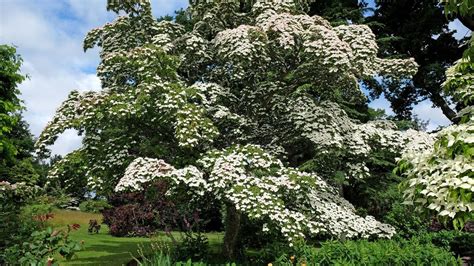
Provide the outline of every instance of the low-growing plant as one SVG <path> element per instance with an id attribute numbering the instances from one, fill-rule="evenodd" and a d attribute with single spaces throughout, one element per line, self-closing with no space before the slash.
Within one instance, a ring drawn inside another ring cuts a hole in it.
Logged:
<path id="1" fill-rule="evenodd" d="M 181 241 L 176 248 L 175 253 L 178 259 L 182 259 L 187 260 L 185 259 L 200 260 L 207 259 L 209 251 L 209 247 L 208 238 L 200 231 L 195 232 L 188 230 L 183 233 L 183 236 Z"/>
<path id="2" fill-rule="evenodd" d="M 31 233 L 36 229 L 37 222 L 32 219 L 32 217 L 25 217 L 22 213 L 23 207 L 30 203 L 33 198 L 36 198 L 39 193 L 39 188 L 37 187 L 27 185 L 24 183 L 11 184 L 8 182 L 0 182 L 0 253 L 0 265 L 5 264 L 6 258 L 6 250 L 10 247 L 23 242 L 30 237 Z"/>
<path id="3" fill-rule="evenodd" d="M 164 266 L 205 266 L 212 265 L 205 262 L 199 261 L 193 261 L 192 259 L 188 259 L 184 261 L 177 261 L 173 259 L 170 255 L 163 251 L 159 250 L 154 252 L 152 256 L 145 256 L 142 252 L 139 258 L 134 258 L 135 262 L 140 266 L 157 266 L 155 265 Z M 237 263 L 226 263 L 220 265 L 224 266 L 237 266 Z"/>
<path id="4" fill-rule="evenodd" d="M 55 230 L 51 227 L 49 227 L 44 230 L 38 231 L 34 231 L 28 241 L 12 246 L 6 250 L 6 262 L 10 264 L 33 265 L 59 265 L 54 262 L 54 256 L 58 254 L 68 260 L 74 256 L 75 252 L 81 250 L 81 245 L 80 243 L 69 238 L 70 231 L 80 228 L 78 224 L 73 225 L 68 225 L 66 229 L 60 230 Z"/>
<path id="5" fill-rule="evenodd" d="M 113 236 L 144 236 L 152 234 L 155 231 L 160 229 L 163 230 L 168 226 L 174 225 L 177 215 L 177 211 L 173 202 L 168 199 L 164 196 L 168 188 L 168 183 L 161 181 L 150 185 L 146 188 L 145 192 L 121 193 L 110 196 L 109 201 L 112 207 L 103 211 L 103 222 L 109 226 L 110 232 Z"/>
<path id="6" fill-rule="evenodd" d="M 426 243 L 431 243 L 438 247 L 446 249 L 451 251 L 456 255 L 461 257 L 465 255 L 474 255 L 474 233 L 470 232 L 466 232 L 454 230 L 443 230 L 438 232 L 430 232 L 423 235 L 419 237 L 420 241 L 424 241 Z"/>
<path id="7" fill-rule="evenodd" d="M 342 242 L 336 241 L 323 242 L 321 248 L 317 249 L 311 246 L 303 245 L 295 248 L 295 255 L 291 256 L 280 256 L 275 260 L 275 264 L 280 265 L 294 265 L 294 263 L 310 265 L 461 265 L 461 260 L 445 249 L 437 247 L 430 243 L 421 243 L 417 237 L 410 240 L 399 239 L 398 241 L 392 240 L 380 240 L 372 242 L 367 240 L 349 241 Z"/>

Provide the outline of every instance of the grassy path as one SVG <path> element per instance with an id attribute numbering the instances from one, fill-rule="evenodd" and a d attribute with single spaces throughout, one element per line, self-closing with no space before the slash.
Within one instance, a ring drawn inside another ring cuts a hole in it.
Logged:
<path id="1" fill-rule="evenodd" d="M 70 237 L 77 241 L 84 241 L 84 250 L 78 252 L 76 257 L 69 261 L 59 259 L 60 265 L 124 265 L 132 260 L 131 252 L 136 255 L 140 244 L 146 246 L 151 242 L 150 238 L 144 238 L 114 237 L 108 234 L 108 227 L 103 224 L 99 234 L 91 234 L 87 233 L 89 220 L 94 219 L 101 221 L 102 218 L 100 214 L 94 214 L 75 211 L 58 210 L 54 212 L 55 216 L 50 223 L 55 226 L 64 226 L 68 224 L 76 223 L 81 225 L 80 229 L 71 233 Z"/>
<path id="2" fill-rule="evenodd" d="M 71 233 L 70 237 L 75 240 L 80 241 L 84 241 L 84 250 L 77 252 L 77 256 L 70 261 L 66 261 L 62 259 L 58 260 L 60 265 L 99 265 L 116 266 L 125 265 L 133 259 L 131 254 L 136 255 L 140 246 L 146 250 L 149 249 L 151 242 L 170 242 L 169 238 L 163 234 L 153 238 L 153 239 L 141 237 L 114 237 L 108 234 L 109 228 L 103 224 L 99 234 L 91 234 L 87 233 L 89 220 L 94 219 L 101 221 L 102 217 L 100 214 L 85 213 L 78 211 L 56 210 L 54 213 L 54 218 L 49 222 L 55 227 L 61 227 L 70 224 L 76 223 L 81 225 L 80 229 Z M 222 232 L 206 234 L 209 240 L 210 248 L 211 252 L 218 252 L 223 236 Z M 179 240 L 179 233 L 173 235 Z"/>

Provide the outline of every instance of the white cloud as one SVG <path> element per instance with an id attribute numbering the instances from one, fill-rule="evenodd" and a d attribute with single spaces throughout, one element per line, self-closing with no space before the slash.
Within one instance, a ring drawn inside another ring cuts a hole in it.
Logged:
<path id="1" fill-rule="evenodd" d="M 419 118 L 426 121 L 426 120 L 430 121 L 427 127 L 428 132 L 436 129 L 440 126 L 446 126 L 451 124 L 451 122 L 442 112 L 440 108 L 433 108 L 431 101 L 427 100 L 423 102 L 422 102 L 417 105 L 414 106 L 413 111 L 414 113 L 418 115 Z"/>
<path id="2" fill-rule="evenodd" d="M 84 36 L 90 29 L 101 26 L 114 19 L 115 14 L 105 10 L 105 1 L 101 0 L 0 0 L 0 43 L 12 44 L 18 46 L 18 53 L 22 55 L 24 61 L 22 72 L 29 75 L 30 79 L 20 85 L 21 97 L 24 101 L 27 109 L 24 115 L 34 135 L 38 136 L 46 124 L 52 117 L 55 111 L 67 96 L 71 90 L 77 89 L 81 91 L 100 89 L 100 81 L 95 75 L 95 70 L 99 62 L 98 49 L 93 49 L 84 54 L 82 44 Z M 63 134 L 52 148 L 53 154 L 65 154 L 79 147 L 81 139 L 74 130 L 69 130 Z M 170 1 L 166 0 L 153 0 L 152 4 L 155 16 L 173 14 L 174 10 L 187 6 L 187 0 Z"/>

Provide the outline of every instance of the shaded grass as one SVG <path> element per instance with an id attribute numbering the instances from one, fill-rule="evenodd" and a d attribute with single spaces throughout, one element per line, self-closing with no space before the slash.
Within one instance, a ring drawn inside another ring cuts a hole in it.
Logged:
<path id="1" fill-rule="evenodd" d="M 145 254 L 150 252 L 150 246 L 152 242 L 159 242 L 168 245 L 172 244 L 170 238 L 163 233 L 159 233 L 152 238 L 140 237 L 116 237 L 109 235 L 109 228 L 103 223 L 99 234 L 88 234 L 88 224 L 90 219 L 95 219 L 101 222 L 102 218 L 101 214 L 86 213 L 78 211 L 60 210 L 54 210 L 54 217 L 50 222 L 51 226 L 60 227 L 76 223 L 81 225 L 79 230 L 71 232 L 70 238 L 77 241 L 84 241 L 83 250 L 77 252 L 75 257 L 69 261 L 58 258 L 59 265 L 125 265 L 133 259 L 132 255 L 137 257 L 138 253 L 138 249 L 142 249 Z M 210 252 L 214 254 L 219 254 L 222 242 L 223 233 L 206 233 L 209 241 Z M 181 235 L 177 232 L 172 232 L 174 238 L 179 241 Z"/>

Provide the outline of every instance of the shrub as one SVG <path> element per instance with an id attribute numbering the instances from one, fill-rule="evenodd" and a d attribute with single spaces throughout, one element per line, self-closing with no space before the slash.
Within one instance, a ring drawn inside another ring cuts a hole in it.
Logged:
<path id="1" fill-rule="evenodd" d="M 220 221 L 219 210 L 214 206 L 212 201 L 204 201 L 204 203 L 197 206 L 191 203 L 185 192 L 179 193 L 177 197 L 170 198 L 165 195 L 168 190 L 168 183 L 162 179 L 146 186 L 143 192 L 121 193 L 115 194 L 109 198 L 109 202 L 112 207 L 103 211 L 103 222 L 109 226 L 111 234 L 115 236 L 143 236 L 148 235 L 158 230 L 162 230 L 169 231 L 175 229 L 186 229 L 183 218 L 193 219 L 193 214 L 198 213 L 201 222 L 200 230 L 207 231 L 210 229 L 221 230 L 222 224 Z M 205 227 L 210 224 L 213 227 Z"/>
<path id="2" fill-rule="evenodd" d="M 430 243 L 422 243 L 416 238 L 409 240 L 400 239 L 399 241 L 391 240 L 380 240 L 372 242 L 365 240 L 340 242 L 334 241 L 324 242 L 319 250 L 308 246 L 303 246 L 295 250 L 296 260 L 300 263 L 304 262 L 308 265 L 407 265 L 461 265 L 461 260 L 451 255 L 453 254 L 445 249 L 437 247 Z M 294 262 L 288 257 L 281 257 L 275 261 L 279 265 L 293 265 Z"/>
<path id="3" fill-rule="evenodd" d="M 198 260 L 207 259 L 209 250 L 208 240 L 206 236 L 200 232 L 194 233 L 190 232 L 186 232 L 184 237 L 181 242 L 178 246 L 176 250 L 176 254 L 178 258 L 186 260 L 187 259 Z"/>
<path id="4" fill-rule="evenodd" d="M 51 213 L 54 207 L 50 204 L 31 204 L 24 206 L 21 210 L 21 215 L 26 219 L 37 216 L 45 215 Z"/>
<path id="5" fill-rule="evenodd" d="M 74 207 L 78 206 L 79 202 L 76 198 L 74 198 L 67 194 L 64 190 L 57 188 L 49 188 L 48 194 L 46 194 L 42 195 L 35 199 L 35 202 L 43 204 L 49 204 L 57 208 L 61 208 L 64 209 L 68 207 Z"/>
<path id="6" fill-rule="evenodd" d="M 403 204 L 400 202 L 395 202 L 392 206 L 390 211 L 383 217 L 383 221 L 395 227 L 398 235 L 406 239 L 422 234 L 426 233 L 427 229 L 429 225 L 429 219 L 424 214 L 420 214 L 416 213 L 413 206 Z"/>
<path id="7" fill-rule="evenodd" d="M 75 252 L 81 249 L 81 244 L 76 241 L 70 239 L 69 236 L 70 232 L 79 228 L 79 225 L 76 224 L 71 226 L 69 224 L 65 230 L 54 230 L 50 227 L 44 230 L 34 231 L 28 240 L 20 244 L 17 244 L 7 249 L 5 257 L 7 264 L 36 265 L 53 265 L 53 257 L 57 254 L 69 260 L 74 256 Z"/>
<path id="8" fill-rule="evenodd" d="M 5 250 L 9 247 L 27 240 L 38 224 L 30 217 L 24 217 L 22 214 L 22 208 L 27 205 L 30 201 L 38 195 L 39 189 L 36 187 L 29 186 L 23 183 L 13 184 L 13 185 L 7 182 L 0 182 L 0 252 L 0 265 L 5 264 Z"/>
<path id="9" fill-rule="evenodd" d="M 104 200 L 88 200 L 81 203 L 80 202 L 79 209 L 84 212 L 95 213 L 100 213 L 106 209 L 112 207 Z"/>
<path id="10" fill-rule="evenodd" d="M 111 234 L 115 236 L 143 236 L 148 235 L 159 229 L 166 229 L 173 224 L 177 216 L 177 212 L 174 203 L 165 198 L 165 194 L 168 189 L 168 184 L 164 181 L 158 181 L 146 187 L 145 192 L 121 193 L 110 197 L 109 202 L 113 207 L 103 211 L 103 222 L 109 226 Z"/>
<path id="11" fill-rule="evenodd" d="M 168 255 L 162 252 L 158 252 L 153 255 L 148 257 L 143 257 L 134 260 L 137 262 L 137 265 L 144 266 L 154 266 L 158 265 L 163 266 L 202 266 L 215 265 L 213 264 L 207 264 L 209 263 L 199 261 L 199 262 L 190 259 L 183 261 L 175 261 Z M 222 264 L 220 265 L 227 266 L 237 266 L 237 264 L 235 263 L 225 263 L 227 264 Z"/>
<path id="12" fill-rule="evenodd" d="M 150 252 L 145 252 L 143 246 L 139 246 L 138 253 L 139 254 L 138 258 L 134 257 L 136 264 L 142 266 L 153 266 L 157 265 L 164 266 L 201 266 L 214 265 L 231 266 L 235 266 L 238 264 L 232 263 L 209 264 L 200 260 L 195 260 L 188 258 L 182 260 L 170 254 L 172 252 L 170 248 L 167 244 L 156 242 L 158 243 L 152 243 L 150 247 L 152 251 L 150 256 L 149 254 Z M 146 253 L 149 255 L 144 255 Z"/>
<path id="13" fill-rule="evenodd" d="M 419 238 L 423 241 L 431 243 L 438 247 L 450 250 L 458 256 L 468 255 L 472 255 L 474 251 L 474 233 L 466 232 L 462 232 L 454 230 L 449 231 L 447 230 L 436 232 L 431 232 L 424 235 Z"/>

